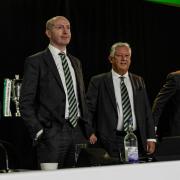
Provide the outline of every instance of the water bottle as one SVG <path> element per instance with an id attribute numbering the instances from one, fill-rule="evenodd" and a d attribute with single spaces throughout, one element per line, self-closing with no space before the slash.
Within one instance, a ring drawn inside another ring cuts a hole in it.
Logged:
<path id="1" fill-rule="evenodd" d="M 130 122 L 129 124 L 129 128 L 128 128 L 126 136 L 125 135 L 124 140 L 125 156 L 125 162 L 130 163 L 137 163 L 139 161 L 138 148 L 138 143 L 136 135 L 133 132 L 133 128 Z"/>

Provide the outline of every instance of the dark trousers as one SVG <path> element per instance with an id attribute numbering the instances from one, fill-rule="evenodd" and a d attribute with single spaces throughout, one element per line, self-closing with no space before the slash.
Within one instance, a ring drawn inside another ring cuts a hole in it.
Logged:
<path id="1" fill-rule="evenodd" d="M 44 129 L 44 132 L 37 146 L 37 154 L 38 162 L 41 163 L 55 163 L 59 162 L 59 168 L 75 167 L 75 144 L 80 143 L 83 141 L 85 142 L 85 138 L 83 138 L 83 134 L 78 124 L 75 128 L 71 126 L 71 124 L 67 121 L 66 121 L 63 127 L 60 127 L 58 123 L 54 123 L 52 127 L 53 128 Z"/>

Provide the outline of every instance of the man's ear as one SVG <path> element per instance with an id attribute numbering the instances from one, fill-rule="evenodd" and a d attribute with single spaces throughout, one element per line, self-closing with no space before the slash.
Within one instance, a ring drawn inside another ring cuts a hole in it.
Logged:
<path id="1" fill-rule="evenodd" d="M 111 56 L 108 57 L 110 63 L 112 63 L 113 57 Z"/>
<path id="2" fill-rule="evenodd" d="M 48 30 L 46 30 L 45 33 L 46 34 L 49 39 L 50 37 L 50 31 Z"/>

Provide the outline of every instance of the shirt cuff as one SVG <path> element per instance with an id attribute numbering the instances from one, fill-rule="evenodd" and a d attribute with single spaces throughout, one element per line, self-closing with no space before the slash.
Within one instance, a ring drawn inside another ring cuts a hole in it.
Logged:
<path id="1" fill-rule="evenodd" d="M 41 129 L 41 130 L 37 132 L 35 139 L 36 140 L 38 140 L 39 136 L 43 133 L 43 129 Z"/>
<path id="2" fill-rule="evenodd" d="M 156 142 L 157 142 L 156 139 L 147 139 L 147 141 Z"/>

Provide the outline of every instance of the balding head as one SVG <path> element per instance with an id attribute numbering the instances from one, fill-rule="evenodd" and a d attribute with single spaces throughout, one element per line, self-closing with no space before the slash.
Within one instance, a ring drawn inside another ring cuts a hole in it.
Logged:
<path id="1" fill-rule="evenodd" d="M 64 20 L 69 22 L 70 23 L 68 19 L 66 17 L 62 16 L 56 16 L 50 19 L 46 22 L 46 30 L 50 30 L 55 24 L 56 21 L 60 20 Z"/>

